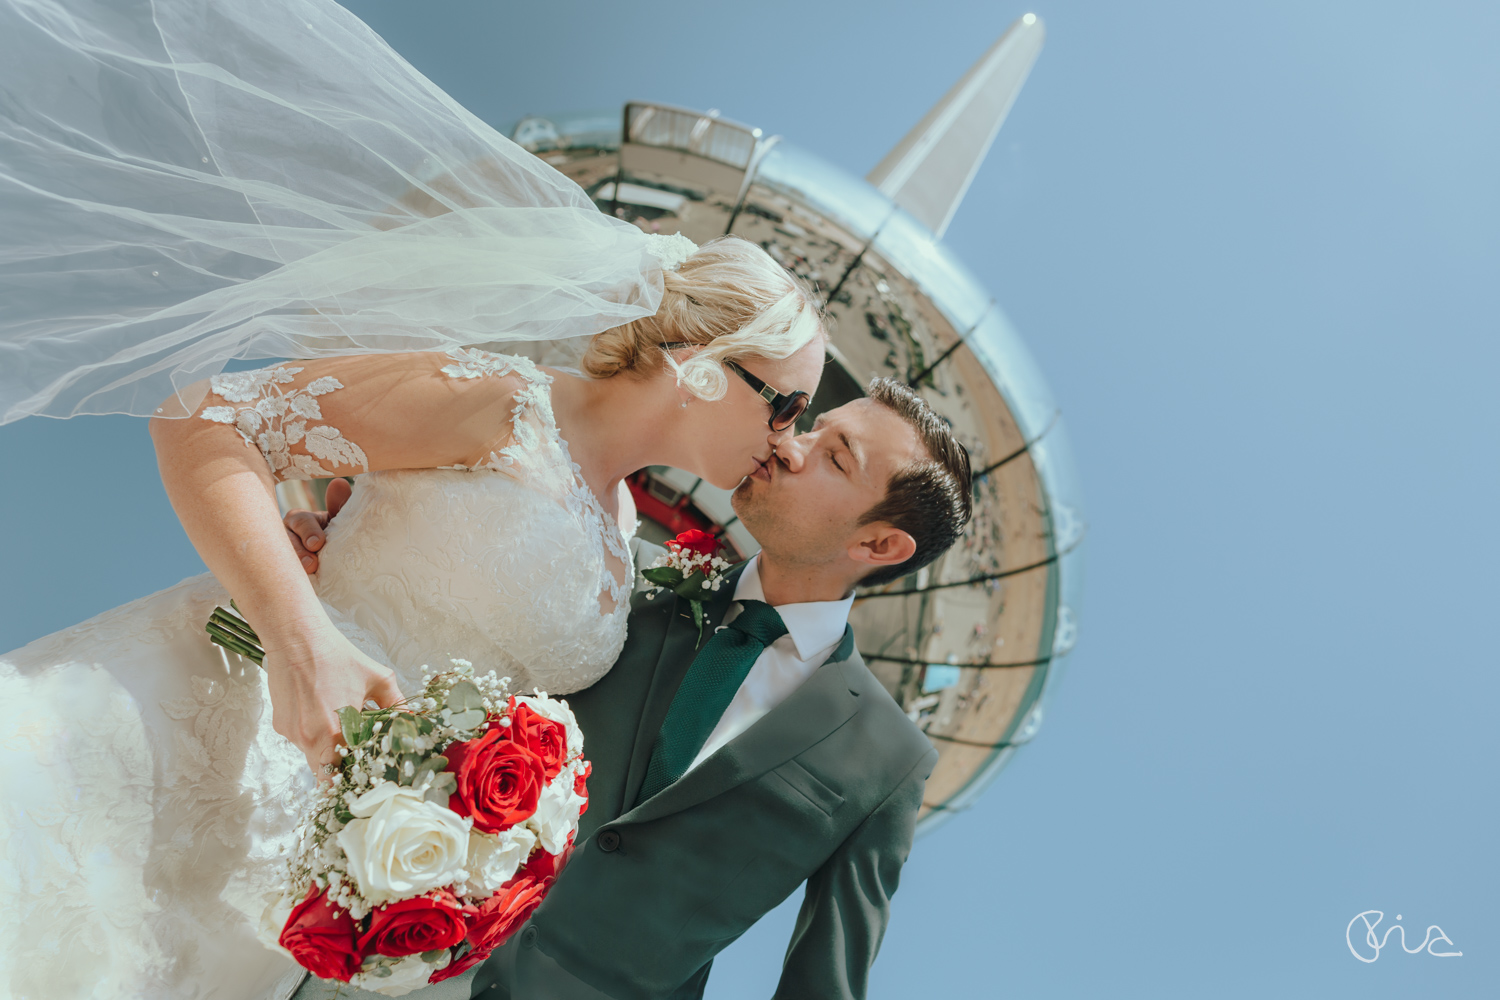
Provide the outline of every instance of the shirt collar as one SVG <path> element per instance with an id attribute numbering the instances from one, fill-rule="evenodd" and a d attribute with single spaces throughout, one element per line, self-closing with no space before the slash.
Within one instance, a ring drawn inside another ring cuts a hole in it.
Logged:
<path id="1" fill-rule="evenodd" d="M 819 651 L 833 646 L 842 638 L 854 597 L 851 595 L 841 600 L 784 604 L 775 607 L 786 627 L 800 659 L 807 660 Z M 750 559 L 737 582 L 734 594 L 734 601 L 755 600 L 765 601 L 758 570 L 759 556 Z"/>

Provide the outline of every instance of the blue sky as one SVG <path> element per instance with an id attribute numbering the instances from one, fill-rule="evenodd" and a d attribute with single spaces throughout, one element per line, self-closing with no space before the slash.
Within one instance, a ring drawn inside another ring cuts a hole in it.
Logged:
<path id="1" fill-rule="evenodd" d="M 863 174 L 1017 15 L 1035 9 L 1050 31 L 1038 65 L 945 239 L 991 289 L 1031 345 L 1067 416 L 1089 508 L 1088 585 L 1079 645 L 1052 696 L 1045 725 L 974 809 L 916 844 L 874 975 L 871 997 L 1478 997 L 1500 981 L 1497 860 L 1497 488 L 1500 328 L 1500 6 L 1490 3 L 1054 3 L 576 3 L 350 1 L 350 6 L 460 102 L 502 128 L 524 113 L 612 107 L 634 98 L 720 109 Z M 1 427 L 0 650 L 9 648 L 200 570 L 158 486 L 144 424 L 120 417 Z M 719 958 L 707 995 L 718 1000 L 769 996 L 794 912 L 784 906 Z M 1373 964 L 1356 962 L 1343 941 L 1349 919 L 1372 908 L 1416 930 L 1438 923 L 1465 956 L 1446 960 L 1389 949 Z"/>

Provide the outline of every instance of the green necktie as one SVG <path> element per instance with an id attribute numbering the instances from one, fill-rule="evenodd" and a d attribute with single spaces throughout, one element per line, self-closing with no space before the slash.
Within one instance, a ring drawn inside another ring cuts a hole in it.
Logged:
<path id="1" fill-rule="evenodd" d="M 646 776 L 636 802 L 645 801 L 683 775 L 706 742 L 753 665 L 765 647 L 789 631 L 776 610 L 760 600 L 744 600 L 742 611 L 728 626 L 719 628 L 696 656 L 673 699 L 653 749 Z"/>

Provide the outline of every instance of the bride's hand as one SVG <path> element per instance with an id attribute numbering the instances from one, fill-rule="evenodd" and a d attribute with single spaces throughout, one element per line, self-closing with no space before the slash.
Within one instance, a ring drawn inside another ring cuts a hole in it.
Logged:
<path id="1" fill-rule="evenodd" d="M 264 664 L 268 675 L 273 714 L 273 729 L 296 745 L 305 755 L 309 766 L 322 781 L 328 778 L 326 766 L 337 761 L 335 746 L 343 741 L 337 710 L 343 706 L 363 708 L 369 699 L 386 708 L 402 699 L 393 671 L 357 650 L 341 633 L 333 633 L 287 651 L 267 649 Z"/>

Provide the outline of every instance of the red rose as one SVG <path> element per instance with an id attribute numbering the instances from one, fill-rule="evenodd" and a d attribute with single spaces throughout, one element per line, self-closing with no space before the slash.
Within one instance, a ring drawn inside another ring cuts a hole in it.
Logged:
<path id="1" fill-rule="evenodd" d="M 585 760 L 583 770 L 575 777 L 574 788 L 574 793 L 585 800 L 578 811 L 580 816 L 587 812 L 588 804 L 587 779 L 591 775 L 592 763 Z"/>
<path id="2" fill-rule="evenodd" d="M 538 879 L 528 875 L 520 875 L 505 884 L 498 892 L 479 906 L 477 914 L 469 923 L 468 941 L 477 950 L 492 950 L 505 942 L 530 916 L 545 896 L 553 880 L 549 878 Z"/>
<path id="3" fill-rule="evenodd" d="M 493 949 L 480 950 L 471 948 L 460 957 L 455 959 L 447 966 L 432 973 L 429 979 L 429 984 L 434 984 L 461 974 L 489 957 Z"/>
<path id="4" fill-rule="evenodd" d="M 545 766 L 541 758 L 524 746 L 509 739 L 502 727 L 493 726 L 479 738 L 449 745 L 443 752 L 449 762 L 447 770 L 456 776 L 457 790 L 450 798 L 449 808 L 459 815 L 472 817 L 475 829 L 487 833 L 500 833 L 533 815 L 546 780 Z"/>
<path id="5" fill-rule="evenodd" d="M 712 556 L 720 547 L 719 539 L 708 533 L 698 529 L 690 529 L 679 534 L 672 540 L 666 543 L 667 548 L 675 550 L 686 550 L 699 555 Z"/>
<path id="6" fill-rule="evenodd" d="M 534 850 L 527 863 L 518 870 L 517 876 L 527 876 L 537 879 L 555 880 L 567 863 L 573 851 L 573 842 L 574 834 L 570 834 L 564 850 L 559 854 L 551 854 L 539 848 Z"/>
<path id="7" fill-rule="evenodd" d="M 370 928 L 358 941 L 362 952 L 398 957 L 454 947 L 462 941 L 467 933 L 466 908 L 447 891 L 441 890 L 430 894 L 395 902 L 372 910 Z"/>
<path id="8" fill-rule="evenodd" d="M 527 705 L 512 699 L 510 714 L 512 722 L 506 733 L 510 739 L 535 753 L 543 761 L 546 780 L 550 782 L 560 773 L 567 759 L 566 729 L 563 725 L 536 712 Z"/>
<path id="9" fill-rule="evenodd" d="M 317 890 L 315 886 L 309 889 L 308 896 L 293 909 L 279 937 L 279 944 L 290 952 L 298 963 L 319 978 L 347 982 L 359 970 L 362 960 L 360 947 L 356 940 L 357 926 L 347 911 L 327 903 L 326 892 Z"/>

